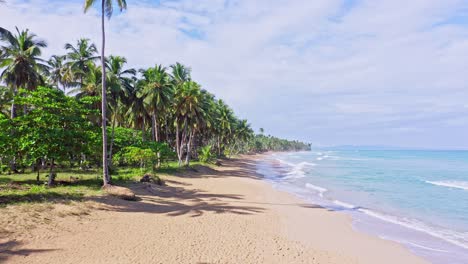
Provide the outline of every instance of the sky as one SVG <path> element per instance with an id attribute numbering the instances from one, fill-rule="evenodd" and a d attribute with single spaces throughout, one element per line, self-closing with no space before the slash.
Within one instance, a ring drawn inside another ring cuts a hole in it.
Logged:
<path id="1" fill-rule="evenodd" d="M 347 145 L 379 145 L 437 149 L 468 149 L 468 0 L 223 0 L 180 0 L 162 1 L 127 0 L 128 10 L 120 14 L 117 9 L 107 25 L 107 53 L 126 56 L 130 67 L 140 68 L 161 64 L 168 66 L 178 61 L 192 67 L 192 77 L 206 89 L 227 102 L 241 118 L 246 118 L 256 130 L 264 128 L 266 134 L 307 141 L 316 146 Z M 0 25 L 10 30 L 28 28 L 50 44 L 43 55 L 64 54 L 63 45 L 83 37 L 90 38 L 100 47 L 100 29 L 98 7 L 83 15 L 83 1 L 35 0 L 6 0 L 6 4 L 0 5 Z"/>

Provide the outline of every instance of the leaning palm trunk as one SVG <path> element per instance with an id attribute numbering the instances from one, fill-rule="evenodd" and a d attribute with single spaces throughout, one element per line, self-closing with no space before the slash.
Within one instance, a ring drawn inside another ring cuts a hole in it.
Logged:
<path id="1" fill-rule="evenodd" d="M 102 0 L 102 7 L 101 5 L 102 11 L 101 18 L 102 40 L 101 60 L 102 68 L 102 89 L 101 93 L 102 99 L 101 105 L 102 119 L 101 121 L 102 125 L 102 138 L 103 144 L 102 148 L 103 152 L 102 154 L 103 176 L 103 186 L 110 184 L 110 180 L 108 171 L 107 152 L 107 142 L 106 119 L 106 109 L 107 105 L 106 98 L 106 76 L 105 53 L 105 0 Z"/>

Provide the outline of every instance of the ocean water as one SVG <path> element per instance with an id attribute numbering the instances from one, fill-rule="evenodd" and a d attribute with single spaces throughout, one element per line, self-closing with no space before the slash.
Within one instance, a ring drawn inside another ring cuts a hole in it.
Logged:
<path id="1" fill-rule="evenodd" d="M 330 209 L 342 211 L 352 216 L 354 227 L 361 231 L 403 244 L 412 251 L 433 263 L 448 264 L 468 264 L 468 151 L 425 151 L 391 150 L 387 151 L 377 150 L 315 150 L 308 152 L 286 153 L 272 154 L 257 164 L 257 171 L 278 188 L 294 193 L 302 198 Z"/>

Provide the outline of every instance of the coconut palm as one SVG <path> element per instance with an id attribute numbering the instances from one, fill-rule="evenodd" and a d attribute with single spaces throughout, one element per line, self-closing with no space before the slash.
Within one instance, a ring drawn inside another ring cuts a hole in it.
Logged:
<path id="1" fill-rule="evenodd" d="M 65 85 L 63 85 L 64 75 L 67 69 L 64 63 L 66 59 L 66 56 L 53 55 L 47 62 L 48 66 L 47 73 L 49 79 L 48 81 L 55 85 L 57 89 L 60 89 L 60 85 L 62 85 L 64 93 L 65 91 Z"/>
<path id="2" fill-rule="evenodd" d="M 68 60 L 69 71 L 70 69 L 69 77 L 71 73 L 80 86 L 83 85 L 83 80 L 85 76 L 89 71 L 89 63 L 94 61 L 100 57 L 97 55 L 97 51 L 96 47 L 90 40 L 85 38 L 82 38 L 77 41 L 75 46 L 70 43 L 65 44 L 65 48 L 68 52 L 66 56 Z"/>
<path id="3" fill-rule="evenodd" d="M 171 75 L 173 82 L 175 85 L 176 86 L 183 84 L 183 83 L 191 80 L 191 76 L 190 75 L 191 69 L 178 62 L 177 63 L 170 66 L 172 73 Z"/>
<path id="4" fill-rule="evenodd" d="M 196 133 L 201 127 L 205 120 L 205 115 L 208 107 L 206 99 L 207 98 L 200 88 L 200 85 L 192 81 L 187 81 L 177 88 L 175 93 L 174 108 L 176 119 L 175 118 L 176 136 L 176 149 L 180 166 L 182 163 L 182 158 L 184 147 L 186 147 L 187 154 L 186 159 L 186 165 L 188 165 L 190 157 L 191 146 Z"/>
<path id="5" fill-rule="evenodd" d="M 4 68 L 0 76 L 0 79 L 4 81 L 10 88 L 14 97 L 17 93 L 19 88 L 23 88 L 31 90 L 35 89 L 37 86 L 44 83 L 44 81 L 40 73 L 46 71 L 46 67 L 42 62 L 44 61 L 40 57 L 42 52 L 41 49 L 47 46 L 46 42 L 37 38 L 36 34 L 30 33 L 28 29 L 20 31 L 17 27 L 16 30 L 16 35 L 7 30 L 0 27 L 0 40 L 3 44 L 0 48 L 0 68 Z M 16 110 L 15 103 L 12 101 L 11 108 L 11 118 L 16 117 Z"/>
<path id="6" fill-rule="evenodd" d="M 234 114 L 227 104 L 225 104 L 223 100 L 218 100 L 216 106 L 217 111 L 216 114 L 216 123 L 217 145 L 218 155 L 221 155 L 224 149 L 224 145 L 228 143 L 229 138 L 232 132 L 233 125 L 235 122 Z"/>
<path id="7" fill-rule="evenodd" d="M 96 66 L 94 63 L 90 62 L 87 67 L 89 72 L 84 76 L 82 80 L 82 84 L 73 88 L 69 93 L 74 94 L 77 98 L 81 98 L 87 96 L 101 96 L 101 91 L 102 85 L 101 87 L 102 77 L 102 71 L 100 66 Z"/>
<path id="8" fill-rule="evenodd" d="M 109 107 L 111 110 L 111 118 L 112 122 L 111 127 L 111 136 L 109 150 L 109 155 L 108 159 L 110 165 L 112 160 L 112 151 L 114 139 L 114 134 L 116 122 L 119 115 L 125 111 L 125 107 L 122 105 L 123 101 L 131 91 L 132 87 L 131 86 L 133 81 L 132 77 L 136 74 L 136 69 L 124 69 L 124 66 L 127 62 L 126 58 L 119 56 L 109 56 L 107 63 L 107 67 L 109 72 L 108 77 L 108 86 L 107 97 L 110 98 L 109 103 Z"/>
<path id="9" fill-rule="evenodd" d="M 230 153 L 232 154 L 234 149 L 236 146 L 240 148 L 245 146 L 239 146 L 241 145 L 237 143 L 247 143 L 254 135 L 254 133 L 250 125 L 246 119 L 242 119 L 244 120 L 237 120 L 237 122 L 235 126 L 234 137 L 234 141 L 231 145 L 231 149 Z M 236 150 L 240 152 L 240 149 Z"/>
<path id="10" fill-rule="evenodd" d="M 102 42 L 101 55 L 102 77 L 102 98 L 101 102 L 102 122 L 103 153 L 103 159 L 102 157 L 103 167 L 103 179 L 104 187 L 110 183 L 110 179 L 108 171 L 107 160 L 107 142 L 106 119 L 106 109 L 107 105 L 106 98 L 106 77 L 105 54 L 105 18 L 106 16 L 109 20 L 112 15 L 113 11 L 113 0 L 101 0 L 101 20 Z M 87 12 L 91 7 L 98 0 L 85 0 L 84 12 Z M 127 8 L 126 0 L 116 0 L 121 12 L 122 11 Z"/>
<path id="11" fill-rule="evenodd" d="M 141 87 L 137 83 L 136 77 L 134 80 L 134 85 L 131 86 L 129 93 L 126 98 L 127 104 L 129 106 L 127 110 L 126 115 L 128 117 L 127 122 L 136 129 L 140 128 L 142 132 L 142 140 L 145 141 L 146 127 L 146 121 L 150 118 L 145 106 L 144 99 L 141 95 Z"/>
<path id="12" fill-rule="evenodd" d="M 164 109 L 170 102 L 173 95 L 173 87 L 169 76 L 166 71 L 166 69 L 160 65 L 156 65 L 155 67 L 149 68 L 145 70 L 141 70 L 142 75 L 142 79 L 140 83 L 141 88 L 142 88 L 140 97 L 144 98 L 144 102 L 148 112 L 151 113 L 152 127 L 152 136 L 154 141 L 159 141 L 159 136 L 158 113 Z"/>

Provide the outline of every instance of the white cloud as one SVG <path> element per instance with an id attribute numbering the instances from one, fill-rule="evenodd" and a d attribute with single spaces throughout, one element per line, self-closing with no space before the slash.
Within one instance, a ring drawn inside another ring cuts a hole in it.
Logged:
<path id="1" fill-rule="evenodd" d="M 161 63 L 166 65 L 179 61 L 193 67 L 193 76 L 209 90 L 228 101 L 243 117 L 248 117 L 256 127 L 264 127 L 272 134 L 298 137 L 327 144 L 340 143 L 353 144 L 367 134 L 369 143 L 386 140 L 388 133 L 394 133 L 395 144 L 411 144 L 411 132 L 422 131 L 415 143 L 420 145 L 451 146 L 458 140 L 468 147 L 468 140 L 454 137 L 431 137 L 444 131 L 449 135 L 451 127 L 443 119 L 468 114 L 465 106 L 468 95 L 468 21 L 453 19 L 468 16 L 468 4 L 464 0 L 363 1 L 319 0 L 315 1 L 301 0 L 229 0 L 181 0 L 177 1 L 164 1 L 157 6 L 148 1 L 130 1 L 128 11 L 120 15 L 116 13 L 108 23 L 108 52 L 126 56 L 132 66 L 143 67 Z M 50 43 L 46 55 L 63 52 L 63 44 L 88 36 L 98 44 L 100 40 L 99 19 L 96 11 L 83 15 L 81 1 L 11 0 L 0 8 L 0 24 L 7 28 L 29 28 Z M 468 132 L 468 123 L 459 118 L 456 122 L 463 131 Z M 351 133 L 330 132 L 351 130 Z"/>

